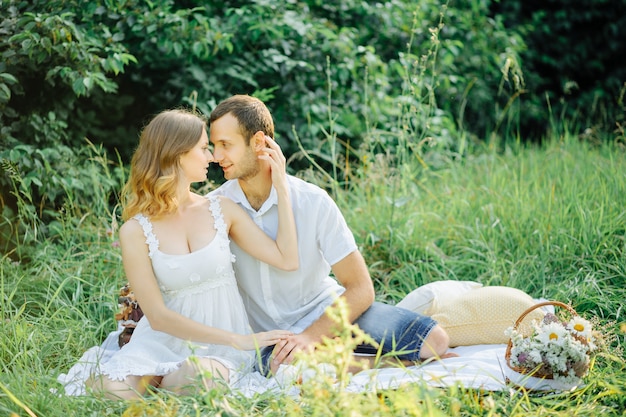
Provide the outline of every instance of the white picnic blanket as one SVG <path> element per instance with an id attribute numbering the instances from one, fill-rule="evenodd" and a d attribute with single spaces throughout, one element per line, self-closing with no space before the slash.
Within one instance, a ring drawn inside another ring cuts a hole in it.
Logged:
<path id="1" fill-rule="evenodd" d="M 523 376 L 508 368 L 505 359 L 506 344 L 462 346 L 450 350 L 460 356 L 403 368 L 385 368 L 362 371 L 352 376 L 345 388 L 352 392 L 361 392 L 374 390 L 393 389 L 408 383 L 423 383 L 436 387 L 444 387 L 458 385 L 464 387 L 492 391 L 506 390 L 514 387 L 507 380 L 533 390 L 567 390 L 576 388 L 560 386 L 553 381 Z M 84 381 L 97 367 L 99 363 L 105 363 L 118 348 L 117 341 L 120 330 L 109 334 L 101 346 L 96 346 L 86 351 L 77 363 L 65 374 L 61 374 L 57 380 L 64 386 L 65 395 L 86 395 Z M 282 366 L 276 377 L 268 378 L 256 372 L 243 375 L 241 379 L 232 383 L 233 389 L 248 397 L 271 390 L 275 390 L 291 395 L 299 395 L 299 385 L 294 383 L 296 372 L 292 366 Z"/>

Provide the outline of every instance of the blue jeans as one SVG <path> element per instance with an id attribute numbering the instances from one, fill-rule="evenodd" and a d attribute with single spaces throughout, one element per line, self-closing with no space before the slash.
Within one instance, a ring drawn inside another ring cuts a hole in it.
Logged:
<path id="1" fill-rule="evenodd" d="M 398 352 L 395 356 L 401 359 L 416 361 L 420 360 L 419 354 L 424 341 L 436 324 L 432 318 L 398 307 L 378 302 L 374 302 L 355 322 L 358 326 L 381 346 L 381 353 Z M 269 361 L 274 345 L 261 349 L 261 359 L 256 366 L 256 370 L 267 376 L 269 372 Z M 370 345 L 359 345 L 355 351 L 357 353 L 377 354 L 378 349 Z"/>

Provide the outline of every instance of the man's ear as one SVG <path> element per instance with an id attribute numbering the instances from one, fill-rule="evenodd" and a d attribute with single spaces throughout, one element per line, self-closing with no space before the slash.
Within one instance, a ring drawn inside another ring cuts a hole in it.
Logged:
<path id="1" fill-rule="evenodd" d="M 251 144 L 253 145 L 255 151 L 261 151 L 262 149 L 266 147 L 265 135 L 263 131 L 258 131 L 252 136 L 251 140 Z"/>

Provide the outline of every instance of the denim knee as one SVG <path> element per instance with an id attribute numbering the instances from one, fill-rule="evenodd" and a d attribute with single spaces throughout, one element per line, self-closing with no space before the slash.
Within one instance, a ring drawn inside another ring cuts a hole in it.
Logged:
<path id="1" fill-rule="evenodd" d="M 355 323 L 377 343 L 383 347 L 379 350 L 384 354 L 397 352 L 397 357 L 413 361 L 420 360 L 419 354 L 425 340 L 437 323 L 431 318 L 402 308 L 382 303 L 376 302 L 358 318 Z M 358 347 L 357 352 L 364 353 L 378 353 L 374 346 L 364 346 Z"/>

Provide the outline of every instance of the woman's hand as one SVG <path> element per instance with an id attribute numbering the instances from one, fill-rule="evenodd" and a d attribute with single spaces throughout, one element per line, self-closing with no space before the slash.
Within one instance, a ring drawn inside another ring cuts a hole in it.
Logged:
<path id="1" fill-rule="evenodd" d="M 268 147 L 264 148 L 264 153 L 259 155 L 259 158 L 268 161 L 271 169 L 271 177 L 274 186 L 277 190 L 284 187 L 286 190 L 286 159 L 280 147 L 273 139 L 268 136 L 265 136 L 266 146 Z"/>
<path id="2" fill-rule="evenodd" d="M 235 342 L 234 347 L 241 350 L 255 350 L 258 348 L 274 345 L 292 335 L 292 332 L 284 330 L 271 330 L 273 331 L 261 332 L 248 335 L 239 335 Z"/>

